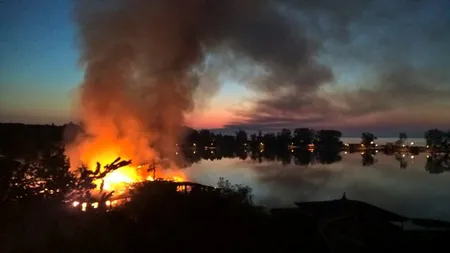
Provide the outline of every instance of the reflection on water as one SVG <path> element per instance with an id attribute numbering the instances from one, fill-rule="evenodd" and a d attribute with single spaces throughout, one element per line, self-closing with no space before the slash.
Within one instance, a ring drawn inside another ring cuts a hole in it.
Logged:
<path id="1" fill-rule="evenodd" d="M 190 179 L 204 184 L 215 185 L 219 177 L 224 177 L 234 183 L 245 184 L 253 188 L 255 202 L 271 207 L 292 206 L 294 201 L 328 200 L 341 197 L 344 191 L 349 198 L 368 202 L 398 213 L 412 217 L 431 218 L 450 220 L 450 177 L 448 159 L 438 155 L 400 153 L 389 155 L 375 152 L 371 153 L 317 153 L 307 151 L 274 155 L 263 152 L 245 152 L 228 154 L 233 158 L 228 158 L 224 155 L 208 151 L 207 155 L 189 158 L 195 163 L 186 168 L 186 174 Z"/>

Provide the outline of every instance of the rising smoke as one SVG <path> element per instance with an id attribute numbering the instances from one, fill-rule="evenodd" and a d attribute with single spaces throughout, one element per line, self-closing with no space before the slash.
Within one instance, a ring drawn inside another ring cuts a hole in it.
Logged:
<path id="1" fill-rule="evenodd" d="M 249 85 L 259 91 L 313 91 L 323 83 L 332 79 L 331 70 L 318 63 L 315 57 L 321 45 L 289 19 L 286 11 L 290 7 L 322 7 L 309 1 L 300 4 L 293 1 L 245 0 L 212 1 L 204 0 L 118 0 L 112 1 L 78 0 L 75 7 L 75 16 L 79 29 L 80 61 L 85 70 L 85 77 L 81 86 L 78 112 L 89 135 L 93 136 L 97 146 L 84 139 L 71 148 L 73 154 L 91 152 L 108 145 L 112 140 L 129 149 L 131 142 L 136 148 L 129 152 L 139 159 L 152 156 L 146 147 L 150 143 L 160 152 L 171 153 L 184 121 L 184 115 L 195 107 L 195 100 L 210 96 L 217 90 L 221 73 L 227 68 L 236 74 L 242 72 L 241 66 L 252 64 L 259 67 L 255 74 L 250 75 Z"/>
<path id="2" fill-rule="evenodd" d="M 261 94 L 271 94 L 256 101 L 257 108 L 262 112 L 261 117 L 276 113 L 282 118 L 291 117 L 289 113 L 315 111 L 319 113 L 309 115 L 309 120 L 319 119 L 324 115 L 334 112 L 334 107 L 342 113 L 343 109 L 317 95 L 317 91 L 325 85 L 333 83 L 334 77 L 332 69 L 317 58 L 329 48 L 331 42 L 341 45 L 350 44 L 351 36 L 349 25 L 353 20 L 361 18 L 362 13 L 375 1 L 346 1 L 345 7 L 339 1 L 327 0 L 307 0 L 301 1 L 285 0 L 180 0 L 77 0 L 75 7 L 75 18 L 79 28 L 80 61 L 85 70 L 85 77 L 80 89 L 79 112 L 89 134 L 101 139 L 131 143 L 137 147 L 131 152 L 137 157 L 155 156 L 146 148 L 150 142 L 158 152 L 171 154 L 184 122 L 184 116 L 194 108 L 198 102 L 210 97 L 218 90 L 222 77 L 234 78 Z M 387 11 L 377 15 L 390 18 L 391 12 Z M 86 150 L 79 142 L 75 150 Z M 397 74 L 394 82 L 400 82 Z M 352 57 L 359 53 L 351 52 Z M 354 97 L 344 98 L 350 101 Z M 361 91 L 362 96 L 368 92 Z"/>

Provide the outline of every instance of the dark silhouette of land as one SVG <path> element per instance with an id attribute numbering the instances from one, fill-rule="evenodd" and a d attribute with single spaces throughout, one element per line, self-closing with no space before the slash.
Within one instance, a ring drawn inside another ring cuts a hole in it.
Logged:
<path id="1" fill-rule="evenodd" d="M 103 190 L 101 196 L 92 196 L 89 191 L 96 186 L 93 182 L 106 176 L 98 170 L 91 171 L 81 168 L 78 175 L 72 174 L 62 146 L 73 139 L 77 131 L 82 131 L 77 125 L 59 126 L 34 126 L 19 124 L 0 124 L 0 186 L 1 252 L 109 252 L 188 251 L 211 252 L 260 251 L 271 249 L 281 252 L 301 251 L 308 252 L 361 252 L 387 250 L 427 250 L 432 247 L 449 248 L 445 239 L 450 238 L 450 225 L 446 222 L 404 217 L 365 203 L 350 200 L 345 197 L 334 201 L 298 203 L 296 208 L 283 208 L 267 210 L 254 204 L 252 200 L 252 189 L 243 185 L 235 185 L 221 177 L 216 186 L 204 186 L 188 182 L 180 183 L 168 181 L 143 182 L 131 185 L 127 196 L 119 196 Z M 238 131 L 236 136 L 214 134 L 206 130 L 196 131 L 192 130 L 180 138 L 180 167 L 187 166 L 201 159 L 220 159 L 224 157 L 259 160 L 275 160 L 285 164 L 307 165 L 315 163 L 327 164 L 341 161 L 341 150 L 347 146 L 339 140 L 341 134 L 334 130 L 313 131 L 309 129 L 295 129 L 293 135 L 286 129 L 277 134 L 251 135 L 249 139 L 244 131 Z M 449 159 L 448 144 L 450 139 L 448 134 L 438 130 L 430 130 L 425 135 L 431 151 L 426 168 L 431 173 L 439 173 L 448 170 Z M 362 164 L 368 166 L 376 163 L 376 147 L 372 142 L 376 139 L 369 133 L 363 133 L 362 144 L 373 148 L 362 153 Z M 131 162 L 118 159 L 104 166 L 107 173 Z M 406 231 L 401 223 L 409 223 L 433 230 Z M 124 204 L 113 207 L 107 203 L 114 200 L 123 200 Z M 395 156 L 402 166 L 402 156 L 394 152 Z M 76 203 L 86 203 L 84 212 Z M 388 147 L 382 151 L 391 154 Z"/>

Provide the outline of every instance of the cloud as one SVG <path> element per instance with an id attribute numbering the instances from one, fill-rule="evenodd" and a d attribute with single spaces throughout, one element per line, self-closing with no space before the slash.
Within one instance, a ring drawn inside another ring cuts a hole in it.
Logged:
<path id="1" fill-rule="evenodd" d="M 444 114 L 440 118 L 437 113 L 450 108 L 450 74 L 446 68 L 450 63 L 450 58 L 443 56 L 450 51 L 450 16 L 434 17 L 436 13 L 443 9 L 448 9 L 448 3 L 441 1 L 431 3 L 424 1 L 416 1 L 405 8 L 400 3 L 363 1 L 365 5 L 336 6 L 332 8 L 320 1 L 314 3 L 305 1 L 310 4 L 302 7 L 304 11 L 314 9 L 314 13 L 304 15 L 296 9 L 290 13 L 298 12 L 296 20 L 301 23 L 313 40 L 320 40 L 315 56 L 321 69 L 329 70 L 329 75 L 323 75 L 324 71 L 319 71 L 322 77 L 309 79 L 307 75 L 315 77 L 314 70 L 302 66 L 299 71 L 305 70 L 308 74 L 293 84 L 281 86 L 253 99 L 253 106 L 249 109 L 233 110 L 241 118 L 225 126 L 227 128 L 270 129 L 286 127 L 343 127 L 349 128 L 373 126 L 383 128 L 381 121 L 393 127 L 405 127 L 413 122 L 420 123 L 420 112 L 432 110 L 437 111 L 435 116 L 422 117 L 422 121 L 429 118 L 430 124 L 449 125 L 450 121 Z M 335 72 L 341 70 L 342 65 L 348 66 L 346 74 L 359 77 L 351 84 L 337 78 L 343 73 Z M 403 125 L 398 123 L 399 112 L 402 112 Z M 309 22 L 316 21 L 309 26 L 301 22 Z M 338 36 L 329 31 L 340 31 Z M 362 73 L 352 73 L 352 68 Z M 312 20 L 310 16 L 320 17 Z M 315 83 L 310 86 L 303 83 Z M 395 115 L 397 118 L 387 118 Z"/>

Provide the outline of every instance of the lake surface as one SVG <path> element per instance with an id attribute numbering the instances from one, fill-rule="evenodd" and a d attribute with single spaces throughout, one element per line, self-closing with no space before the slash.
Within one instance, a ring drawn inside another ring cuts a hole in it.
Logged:
<path id="1" fill-rule="evenodd" d="M 439 174 L 431 174 L 425 170 L 427 155 L 423 153 L 415 156 L 409 154 L 399 155 L 403 161 L 403 165 L 407 164 L 407 168 L 401 168 L 400 161 L 396 159 L 395 155 L 386 155 L 379 153 L 373 156 L 375 163 L 369 166 L 363 166 L 361 153 L 346 154 L 341 152 L 342 160 L 331 164 L 325 164 L 295 165 L 293 156 L 290 164 L 285 160 L 284 165 L 279 161 L 258 160 L 233 158 L 225 158 L 218 160 L 202 160 L 186 169 L 185 173 L 189 180 L 204 184 L 217 186 L 218 177 L 224 177 L 234 184 L 242 184 L 250 186 L 253 190 L 255 203 L 271 207 L 288 207 L 293 206 L 295 201 L 313 201 L 328 200 L 340 198 L 345 191 L 347 198 L 364 201 L 397 213 L 411 217 L 430 218 L 450 220 L 450 171 Z"/>

